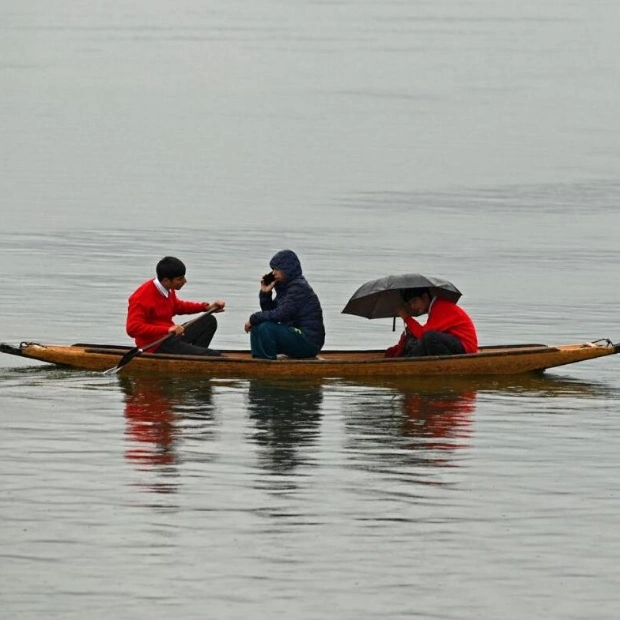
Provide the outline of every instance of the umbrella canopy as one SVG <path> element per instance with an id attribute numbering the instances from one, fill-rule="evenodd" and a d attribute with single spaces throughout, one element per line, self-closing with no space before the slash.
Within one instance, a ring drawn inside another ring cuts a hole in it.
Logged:
<path id="1" fill-rule="evenodd" d="M 363 284 L 352 296 L 342 311 L 342 313 L 357 315 L 370 319 L 379 318 L 389 318 L 398 316 L 397 308 L 403 304 L 401 294 L 403 290 L 411 288 L 429 288 L 433 295 L 446 298 L 456 303 L 461 296 L 461 292 L 451 283 L 444 279 L 415 273 L 397 275 L 389 275 Z"/>

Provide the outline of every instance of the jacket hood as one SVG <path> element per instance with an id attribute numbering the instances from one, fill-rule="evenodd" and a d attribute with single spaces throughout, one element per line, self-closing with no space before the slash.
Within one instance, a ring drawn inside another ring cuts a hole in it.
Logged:
<path id="1" fill-rule="evenodd" d="M 291 250 L 283 250 L 276 253 L 272 258 L 270 262 L 270 266 L 272 269 L 276 268 L 281 270 L 285 275 L 288 281 L 296 279 L 302 275 L 302 270 L 300 262 L 296 254 Z"/>

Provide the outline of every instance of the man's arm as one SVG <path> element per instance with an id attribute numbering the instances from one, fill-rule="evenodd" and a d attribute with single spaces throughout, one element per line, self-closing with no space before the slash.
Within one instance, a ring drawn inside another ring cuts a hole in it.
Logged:
<path id="1" fill-rule="evenodd" d="M 285 295 L 279 295 L 277 303 L 273 309 L 255 313 L 249 318 L 252 325 L 265 321 L 287 324 L 295 321 L 299 314 L 301 307 L 305 304 L 308 297 L 308 291 L 300 284 L 295 283 L 288 286 L 287 290 Z"/>
<path id="2" fill-rule="evenodd" d="M 148 318 L 146 309 L 141 303 L 135 302 L 130 302 L 126 322 L 126 331 L 129 336 L 133 338 L 142 338 L 150 340 L 154 340 L 167 334 L 169 330 L 168 326 L 152 324 L 148 322 Z"/>

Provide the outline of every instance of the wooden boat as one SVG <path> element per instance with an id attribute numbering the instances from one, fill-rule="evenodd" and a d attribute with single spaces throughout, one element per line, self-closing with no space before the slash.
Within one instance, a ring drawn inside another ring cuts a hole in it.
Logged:
<path id="1" fill-rule="evenodd" d="M 299 360 L 292 359 L 266 360 L 252 358 L 249 351 L 233 350 L 222 351 L 223 357 L 210 357 L 145 353 L 137 356 L 119 371 L 123 373 L 163 373 L 169 375 L 196 375 L 208 377 L 259 378 L 356 377 L 385 377 L 396 378 L 442 376 L 488 376 L 543 372 L 547 369 L 619 353 L 620 343 L 614 344 L 607 339 L 593 342 L 553 346 L 541 344 L 526 344 L 482 347 L 477 354 L 426 357 L 420 358 L 383 358 L 383 350 L 363 350 L 351 351 L 341 350 L 323 351 L 318 358 Z M 0 352 L 71 368 L 93 371 L 103 371 L 113 368 L 131 348 L 123 346 L 92 344 L 57 345 L 22 342 L 18 348 L 4 343 L 0 344 Z"/>

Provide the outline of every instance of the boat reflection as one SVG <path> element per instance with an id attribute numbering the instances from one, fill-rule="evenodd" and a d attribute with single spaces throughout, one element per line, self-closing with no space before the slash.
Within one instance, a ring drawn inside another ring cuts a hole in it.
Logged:
<path id="1" fill-rule="evenodd" d="M 403 475 L 412 475 L 418 483 L 437 483 L 420 467 L 457 467 L 466 456 L 473 432 L 473 422 L 480 395 L 525 396 L 531 399 L 567 398 L 596 398 L 609 391 L 604 385 L 545 375 L 524 375 L 518 376 L 477 379 L 449 378 L 347 382 L 350 393 L 344 402 L 347 445 L 352 462 L 368 468 L 370 462 L 379 469 L 417 466 L 400 470 Z"/>
<path id="2" fill-rule="evenodd" d="M 124 410 L 126 421 L 126 432 L 127 447 L 125 457 L 141 471 L 156 471 L 162 477 L 152 484 L 146 485 L 149 490 L 159 493 L 175 493 L 178 486 L 178 467 L 179 461 L 178 444 L 182 436 L 185 441 L 192 437 L 208 438 L 213 435 L 213 411 L 211 382 L 207 380 L 188 381 L 176 378 L 118 375 L 119 383 L 124 396 Z M 208 458 L 208 453 L 201 451 L 202 458 Z"/>
<path id="3" fill-rule="evenodd" d="M 246 452 L 238 443 L 221 447 L 219 441 L 236 441 L 235 433 L 225 432 L 220 440 L 219 423 L 223 421 L 234 430 L 239 420 L 243 420 L 246 442 L 257 456 L 259 468 L 279 476 L 260 483 L 273 488 L 276 478 L 278 491 L 299 483 L 298 467 L 316 465 L 319 439 L 325 416 L 329 416 L 329 427 L 324 431 L 329 443 L 345 449 L 337 453 L 355 468 L 373 469 L 414 478 L 423 483 L 436 483 L 431 474 L 441 468 L 458 466 L 467 458 L 474 430 L 474 419 L 483 394 L 486 407 L 506 397 L 524 397 L 545 409 L 546 399 L 557 398 L 559 407 L 547 408 L 557 412 L 576 398 L 600 398 L 609 394 L 609 386 L 549 376 L 527 376 L 500 378 L 472 379 L 443 378 L 407 380 L 344 379 L 282 380 L 238 380 L 225 383 L 201 378 L 119 375 L 118 379 L 123 392 L 126 423 L 126 457 L 139 471 L 152 473 L 141 478 L 140 485 L 155 493 L 175 493 L 179 486 L 181 461 L 214 462 L 216 454 L 230 450 L 242 462 Z M 220 402 L 226 403 L 228 415 L 217 422 L 213 400 L 214 388 Z M 245 412 L 237 408 L 239 398 L 245 399 Z"/>
<path id="4" fill-rule="evenodd" d="M 255 431 L 251 439 L 259 449 L 258 459 L 261 467 L 277 473 L 285 473 L 303 464 L 311 463 L 312 459 L 308 450 L 315 442 L 318 436 L 322 414 L 323 392 L 322 381 L 300 382 L 264 380 L 250 380 L 248 391 L 248 412 L 255 425 Z"/>
<path id="5" fill-rule="evenodd" d="M 380 387 L 397 390 L 406 393 L 418 392 L 439 394 L 444 393 L 469 392 L 515 394 L 521 393 L 546 397 L 570 396 L 590 398 L 608 395 L 612 388 L 606 384 L 576 379 L 570 377 L 548 373 L 527 374 L 486 377 L 437 377 L 360 379 L 346 382 L 354 385 Z"/>

